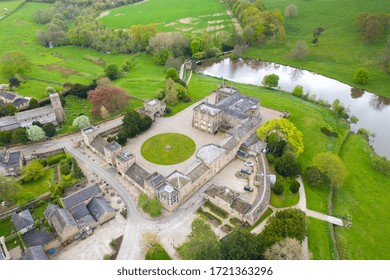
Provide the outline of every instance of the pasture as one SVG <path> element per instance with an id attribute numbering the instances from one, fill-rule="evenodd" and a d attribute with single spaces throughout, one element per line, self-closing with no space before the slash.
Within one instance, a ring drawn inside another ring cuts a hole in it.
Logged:
<path id="1" fill-rule="evenodd" d="M 179 1 L 173 0 L 146 0 L 136 4 L 124 6 L 105 12 L 101 16 L 100 21 L 109 28 L 116 29 L 126 29 L 133 25 L 156 23 L 158 31 L 167 32 L 178 32 L 187 34 L 191 34 L 205 32 L 213 33 L 219 31 L 231 31 L 233 28 L 230 18 L 226 13 L 226 6 L 221 2 L 217 0 L 199 0 L 195 2 L 191 0 L 183 0 Z"/>
<path id="2" fill-rule="evenodd" d="M 371 1 L 361 0 L 329 0 L 325 1 L 321 0 L 302 1 L 296 0 L 281 0 L 277 1 L 265 0 L 265 4 L 268 9 L 280 8 L 282 12 L 289 4 L 295 4 L 298 8 L 298 17 L 285 18 L 285 23 L 287 39 L 284 43 L 277 44 L 273 43 L 250 47 L 244 52 L 244 56 L 262 59 L 267 61 L 271 61 L 306 69 L 338 80 L 356 87 L 362 86 L 353 81 L 353 75 L 357 68 L 364 67 L 368 69 L 370 78 L 369 82 L 363 86 L 366 90 L 380 95 L 390 97 L 390 74 L 386 73 L 383 59 L 390 50 L 386 45 L 389 35 L 380 37 L 377 43 L 369 44 L 360 39 L 360 34 L 353 25 L 354 20 L 357 14 L 362 12 L 383 13 L 390 13 L 390 6 L 388 0 L 375 0 Z M 298 39 L 307 42 L 310 53 L 303 61 L 294 59 L 288 56 Z M 318 26 L 325 29 L 319 40 L 318 46 L 312 45 L 313 32 Z"/>

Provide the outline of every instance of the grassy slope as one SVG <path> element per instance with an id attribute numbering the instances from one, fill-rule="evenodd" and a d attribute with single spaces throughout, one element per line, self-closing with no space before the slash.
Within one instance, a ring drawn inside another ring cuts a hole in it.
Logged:
<path id="1" fill-rule="evenodd" d="M 352 225 L 350 229 L 336 228 L 337 242 L 341 258 L 348 259 L 390 259 L 390 242 L 388 238 L 388 232 L 390 232 L 390 225 L 389 204 L 388 199 L 390 196 L 390 178 L 379 173 L 374 169 L 370 158 L 372 153 L 366 141 L 358 135 L 350 134 L 347 139 L 341 150 L 340 156 L 345 163 L 350 173 L 342 188 L 336 192 L 334 202 L 336 216 L 344 217 L 348 216 L 352 218 Z"/>
<path id="2" fill-rule="evenodd" d="M 19 1 L 0 1 L 0 19 L 2 18 L 14 10 L 19 4 L 23 2 L 22 0 L 17 0 Z M 7 13 L 4 9 L 6 8 L 8 10 Z"/>
<path id="3" fill-rule="evenodd" d="M 385 12 L 390 13 L 390 6 L 387 0 L 375 0 L 371 1 L 361 0 L 329 0 L 325 1 L 321 0 L 302 1 L 294 0 L 281 0 L 277 1 L 265 0 L 266 6 L 270 9 L 279 7 L 283 11 L 290 4 L 296 4 L 298 8 L 298 16 L 294 18 L 286 18 L 285 22 L 287 37 L 286 43 L 279 45 L 272 44 L 259 47 L 252 47 L 245 51 L 245 56 L 264 59 L 307 69 L 336 79 L 348 84 L 360 86 L 352 81 L 353 74 L 358 67 L 366 67 L 369 71 L 371 79 L 364 87 L 371 92 L 390 97 L 390 75 L 385 72 L 382 61 L 386 47 L 386 36 L 382 36 L 378 43 L 371 45 L 363 42 L 360 38 L 360 34 L 352 25 L 356 14 L 362 12 Z M 303 40 L 307 42 L 310 50 L 309 56 L 303 61 L 286 58 L 286 54 L 290 52 L 297 40 Z M 325 30 L 319 41 L 318 47 L 311 44 L 313 30 L 321 25 Z"/>
<path id="4" fill-rule="evenodd" d="M 11 217 L 6 217 L 8 218 L 1 219 L 0 222 L 0 236 L 4 236 L 5 237 L 9 236 L 12 232 L 14 228 L 13 221 L 12 223 Z"/>
<path id="5" fill-rule="evenodd" d="M 330 241 L 329 232 L 329 227 L 327 222 L 321 221 L 313 218 L 307 217 L 308 225 L 308 244 L 309 250 L 312 254 L 311 259 L 318 260 L 325 260 L 332 259 L 332 249 Z"/>
<path id="6" fill-rule="evenodd" d="M 1 22 L 0 23 L 0 37 L 8 38 L 5 40 L 0 40 L 0 55 L 9 50 L 19 50 L 23 52 L 32 60 L 35 65 L 32 71 L 29 75 L 31 79 L 16 90 L 21 94 L 37 98 L 41 98 L 45 97 L 45 90 L 48 85 L 62 88 L 50 82 L 62 84 L 66 82 L 79 83 L 89 83 L 104 73 L 104 67 L 93 63 L 83 58 L 90 57 L 102 58 L 107 65 L 113 63 L 120 66 L 124 60 L 134 58 L 134 55 L 113 55 L 101 53 L 91 49 L 69 46 L 51 49 L 38 45 L 35 39 L 36 31 L 44 28 L 44 26 L 32 23 L 32 15 L 35 10 L 51 7 L 49 4 L 37 3 L 27 3 L 24 7 Z M 142 98 L 150 98 L 154 96 L 156 92 L 160 90 L 164 87 L 165 77 L 165 68 L 154 65 L 150 56 L 142 54 L 136 56 L 134 65 L 125 77 L 115 81 L 115 85 L 122 87 L 129 92 L 129 94 L 138 96 Z M 47 65 L 61 66 L 66 70 L 70 70 L 71 74 L 47 69 Z M 0 81 L 6 82 L 7 78 L 0 75 Z"/>
<path id="7" fill-rule="evenodd" d="M 223 4 L 216 0 L 197 0 L 195 6 L 193 0 L 149 0 L 142 3 L 120 7 L 112 10 L 109 15 L 102 18 L 101 22 L 107 26 L 116 29 L 124 29 L 136 24 L 143 24 L 156 23 L 159 31 L 177 31 L 185 33 L 189 31 L 199 30 L 224 24 L 224 28 L 218 30 L 232 30 L 232 25 L 229 16 L 225 15 L 226 8 Z M 195 18 L 189 23 L 177 22 L 181 19 L 190 18 Z M 224 21 L 222 22 L 214 22 L 216 21 Z"/>

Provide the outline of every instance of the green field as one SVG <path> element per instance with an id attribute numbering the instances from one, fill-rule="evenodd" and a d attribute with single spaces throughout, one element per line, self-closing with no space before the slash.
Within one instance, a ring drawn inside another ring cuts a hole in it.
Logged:
<path id="1" fill-rule="evenodd" d="M 167 32 L 177 32 L 191 34 L 201 32 L 232 31 L 233 27 L 230 18 L 226 13 L 226 6 L 218 0 L 199 0 L 195 2 L 191 0 L 147 0 L 140 3 L 124 6 L 111 10 L 108 15 L 101 18 L 100 21 L 109 28 L 116 29 L 126 29 L 133 25 L 142 24 L 156 23 L 158 31 Z"/>
<path id="2" fill-rule="evenodd" d="M 332 254 L 332 249 L 329 230 L 329 225 L 327 222 L 318 220 L 307 216 L 307 228 L 308 244 L 309 250 L 311 254 L 311 259 L 318 260 L 329 260 L 333 259 Z"/>
<path id="3" fill-rule="evenodd" d="M 6 218 L 0 220 L 0 236 L 2 236 L 6 237 L 10 235 L 14 229 L 14 226 L 10 216 Z"/>
<path id="4" fill-rule="evenodd" d="M 11 13 L 23 2 L 24 2 L 23 0 L 11 1 L 2 1 L 4 0 L 0 1 L 0 20 Z"/>
<path id="5" fill-rule="evenodd" d="M 100 59 L 107 65 L 113 63 L 119 66 L 126 60 L 130 60 L 134 59 L 134 63 L 128 73 L 124 77 L 117 80 L 114 84 L 125 89 L 131 95 L 137 96 L 141 98 L 150 98 L 154 97 L 156 93 L 165 87 L 165 72 L 164 67 L 153 64 L 152 57 L 145 54 L 133 55 L 126 54 L 116 55 L 112 55 L 98 52 L 91 49 L 71 46 L 59 47 L 51 49 L 38 45 L 35 39 L 36 30 L 45 29 L 44 25 L 33 24 L 32 17 L 33 12 L 38 9 L 49 8 L 50 4 L 36 3 L 27 3 L 24 7 L 0 22 L 0 37 L 8 40 L 0 40 L 0 55 L 9 50 L 19 50 L 26 54 L 32 61 L 34 66 L 29 76 L 29 80 L 23 83 L 16 91 L 20 94 L 40 99 L 46 97 L 45 90 L 47 86 L 52 86 L 58 89 L 62 89 L 62 84 L 66 82 L 88 84 L 94 79 L 98 78 L 104 74 L 104 66 L 93 62 Z M 8 79 L 0 75 L 0 83 L 6 83 Z"/>
<path id="6" fill-rule="evenodd" d="M 283 184 L 284 188 L 283 194 L 279 195 L 277 195 L 272 191 L 271 190 L 270 204 L 275 207 L 278 208 L 283 208 L 292 206 L 296 205 L 299 201 L 299 193 L 297 193 L 293 194 L 290 190 L 290 185 L 292 181 L 290 178 L 283 178 L 282 176 L 278 176 L 277 180 Z"/>
<path id="7" fill-rule="evenodd" d="M 166 251 L 160 244 L 156 244 L 148 250 L 145 256 L 145 260 L 171 260 L 171 258 Z"/>
<path id="8" fill-rule="evenodd" d="M 389 199 L 390 195 L 390 178 L 376 171 L 373 167 L 371 159 L 372 152 L 366 141 L 360 135 L 350 134 L 347 139 L 341 150 L 340 156 L 345 163 L 348 169 L 350 174 L 342 187 L 336 191 L 334 202 L 335 209 L 334 214 L 339 217 L 349 217 L 352 221 L 352 226 L 348 230 L 336 227 L 336 237 L 340 258 L 345 259 L 390 259 L 390 241 L 387 235 L 390 231 Z"/>
<path id="9" fill-rule="evenodd" d="M 387 0 L 375 0 L 371 1 L 361 0 L 345 0 L 341 1 L 335 0 L 314 0 L 308 1 L 292 0 L 264 0 L 267 9 L 279 8 L 283 11 L 290 4 L 296 4 L 298 8 L 298 16 L 294 18 L 285 18 L 287 41 L 281 44 L 266 44 L 260 47 L 250 47 L 244 52 L 245 56 L 286 64 L 316 72 L 354 86 L 360 86 L 353 81 L 353 74 L 358 67 L 366 67 L 369 71 L 371 77 L 368 83 L 362 87 L 371 92 L 390 97 L 390 75 L 385 72 L 383 61 L 386 49 L 387 36 L 382 36 L 377 44 L 367 44 L 360 39 L 360 35 L 352 25 L 356 15 L 361 12 L 369 12 L 378 13 L 385 12 L 390 13 L 390 6 Z M 310 52 L 307 58 L 302 61 L 296 60 L 286 57 L 293 47 L 297 40 L 303 40 L 307 42 Z M 311 42 L 313 30 L 320 26 L 325 29 L 319 40 L 319 46 L 313 46 Z"/>
<path id="10" fill-rule="evenodd" d="M 194 154 L 196 146 L 194 141 L 190 138 L 184 135 L 175 133 L 167 133 L 165 134 L 160 134 L 152 137 L 143 143 L 141 150 L 142 156 L 147 160 L 154 163 L 161 165 L 170 165 L 179 163 L 184 161 L 191 157 Z"/>

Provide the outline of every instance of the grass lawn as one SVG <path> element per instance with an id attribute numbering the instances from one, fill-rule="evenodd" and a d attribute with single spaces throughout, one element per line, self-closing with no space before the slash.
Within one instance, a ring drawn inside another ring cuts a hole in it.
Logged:
<path id="1" fill-rule="evenodd" d="M 2 236 L 6 237 L 10 235 L 14 229 L 14 227 L 13 223 L 11 219 L 11 217 L 8 217 L 1 220 L 0 221 L 0 236 Z"/>
<path id="2" fill-rule="evenodd" d="M 43 194 L 52 190 L 52 188 L 54 185 L 54 169 L 52 168 L 47 168 L 49 169 L 45 169 L 44 174 L 42 177 L 35 181 L 26 182 L 22 184 L 22 188 L 19 193 L 16 194 L 14 200 L 17 201 L 17 205 L 21 206 L 28 202 L 28 201 L 32 200 L 38 196 Z"/>
<path id="3" fill-rule="evenodd" d="M 386 41 L 388 36 L 381 36 L 377 44 L 367 44 L 361 40 L 359 32 L 352 26 L 356 15 L 361 12 L 384 13 L 390 13 L 390 6 L 387 0 L 376 0 L 372 1 L 360 0 L 329 0 L 325 1 L 321 0 L 302 1 L 296 0 L 281 0 L 277 1 L 264 0 L 267 9 L 279 8 L 283 11 L 289 4 L 296 4 L 298 8 L 298 16 L 294 18 L 285 18 L 285 23 L 287 38 L 286 42 L 281 44 L 267 44 L 260 47 L 251 47 L 244 52 L 245 56 L 294 66 L 316 72 L 354 86 L 362 86 L 353 82 L 353 75 L 358 67 L 364 67 L 368 69 L 370 74 L 370 81 L 363 87 L 368 91 L 385 96 L 390 97 L 390 89 L 389 76 L 386 72 L 382 61 L 386 51 Z M 291 52 L 296 40 L 304 40 L 308 45 L 310 53 L 305 60 L 294 60 L 286 55 Z M 325 30 L 319 40 L 319 45 L 315 46 L 311 44 L 313 30 L 322 26 Z"/>
<path id="4" fill-rule="evenodd" d="M 144 158 L 151 162 L 162 165 L 170 165 L 179 163 L 184 161 L 191 157 L 194 154 L 196 146 L 194 141 L 190 138 L 184 135 L 175 133 L 167 133 L 165 134 L 160 134 L 152 137 L 145 141 L 141 148 L 141 152 Z"/>
<path id="5" fill-rule="evenodd" d="M 35 218 L 45 218 L 44 216 L 44 212 L 48 205 L 48 203 L 43 203 L 42 205 L 38 207 L 33 210 L 33 213 L 32 213 Z"/>
<path id="6" fill-rule="evenodd" d="M 376 171 L 373 167 L 371 159 L 372 152 L 366 141 L 360 135 L 350 134 L 347 139 L 341 150 L 340 155 L 349 170 L 349 175 L 344 184 L 340 189 L 336 191 L 334 201 L 334 215 L 340 217 L 350 217 L 352 221 L 352 226 L 348 229 L 336 227 L 336 237 L 340 258 L 345 259 L 390 259 L 390 241 L 387 235 L 390 231 L 389 199 L 390 195 L 390 178 Z"/>
<path id="7" fill-rule="evenodd" d="M 271 190 L 270 204 L 275 207 L 278 208 L 283 208 L 293 206 L 297 204 L 299 200 L 299 193 L 294 194 L 290 191 L 289 186 L 285 185 L 283 194 L 279 195 L 277 195 L 272 191 Z"/>
<path id="8" fill-rule="evenodd" d="M 160 244 L 157 244 L 149 249 L 146 254 L 145 256 L 145 260 L 171 260 L 171 258 L 165 250 Z"/>
<path id="9" fill-rule="evenodd" d="M 177 32 L 191 34 L 199 32 L 203 32 L 230 31 L 234 29 L 229 16 L 226 13 L 226 6 L 218 0 L 198 0 L 195 5 L 192 0 L 148 0 L 143 2 L 132 5 L 123 6 L 110 11 L 109 15 L 101 18 L 100 20 L 103 24 L 112 29 L 124 29 L 137 24 L 143 24 L 156 23 L 158 30 L 164 32 Z"/>
<path id="10" fill-rule="evenodd" d="M 7 15 L 8 15 L 14 11 L 16 7 L 17 7 L 24 1 L 20 0 L 16 1 L 0 1 L 0 19 Z"/>
<path id="11" fill-rule="evenodd" d="M 332 254 L 332 249 L 329 230 L 329 226 L 327 222 L 318 220 L 307 216 L 307 228 L 308 244 L 309 250 L 312 254 L 311 259 L 318 260 L 329 260 L 333 259 Z"/>

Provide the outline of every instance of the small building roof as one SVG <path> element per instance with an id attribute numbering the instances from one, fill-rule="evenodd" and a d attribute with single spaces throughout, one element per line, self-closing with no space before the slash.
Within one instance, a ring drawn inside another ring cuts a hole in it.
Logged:
<path id="1" fill-rule="evenodd" d="M 201 103 L 201 104 L 197 106 L 194 110 L 199 110 L 201 113 L 210 115 L 211 116 L 215 116 L 222 111 L 221 110 L 221 109 L 216 108 L 214 105 L 210 104 Z"/>
<path id="2" fill-rule="evenodd" d="M 1 91 L 0 94 L 0 96 L 10 101 L 13 101 L 17 95 L 15 93 L 7 91 Z"/>
<path id="3" fill-rule="evenodd" d="M 113 141 L 111 142 L 110 142 L 104 146 L 104 149 L 106 149 L 110 151 L 114 151 L 120 149 L 121 147 L 121 145 L 114 141 Z"/>
<path id="4" fill-rule="evenodd" d="M 204 165 L 203 161 L 200 161 L 196 163 L 196 165 L 191 168 L 186 174 L 193 182 L 209 170 L 209 168 L 205 163 Z"/>
<path id="5" fill-rule="evenodd" d="M 12 215 L 12 220 L 14 224 L 17 231 L 19 231 L 29 226 L 34 225 L 34 221 L 32 216 L 29 210 L 27 209 L 19 213 L 15 214 Z"/>
<path id="6" fill-rule="evenodd" d="M 168 183 L 175 188 L 180 189 L 190 182 L 191 180 L 191 179 L 182 173 L 176 170 L 169 175 L 168 174 L 167 181 Z"/>
<path id="7" fill-rule="evenodd" d="M 93 140 L 91 143 L 92 148 L 93 147 L 103 155 L 105 154 L 104 152 L 104 148 L 108 143 L 104 138 L 99 135 L 97 135 Z"/>
<path id="8" fill-rule="evenodd" d="M 58 234 L 61 234 L 65 228 L 65 227 L 69 225 L 72 226 L 77 226 L 77 224 L 73 217 L 70 213 L 69 210 L 61 208 L 58 208 L 54 213 L 51 219 L 53 220 L 54 219 L 58 222 L 56 223 L 52 223 Z"/>
<path id="9" fill-rule="evenodd" d="M 235 147 L 240 143 L 234 136 L 230 135 L 228 136 L 222 140 L 221 144 L 220 142 L 221 147 L 227 151 L 229 151 L 233 149 Z"/>
<path id="10" fill-rule="evenodd" d="M 34 247 L 30 247 L 26 250 L 24 255 L 23 256 L 23 260 L 48 260 L 48 258 L 44 251 L 42 246 L 32 246 Z"/>
<path id="11" fill-rule="evenodd" d="M 154 188 L 155 188 L 163 182 L 165 181 L 165 179 L 163 175 L 157 172 L 155 172 L 149 176 L 144 180 L 148 183 Z"/>
<path id="12" fill-rule="evenodd" d="M 88 203 L 86 207 L 87 207 L 92 216 L 94 217 L 96 221 L 99 221 L 104 214 L 107 213 L 114 213 L 115 211 L 111 206 L 104 198 L 100 197 L 95 197 Z"/>
<path id="13" fill-rule="evenodd" d="M 58 205 L 50 204 L 49 203 L 47 207 L 44 211 L 44 215 L 47 221 L 50 221 L 51 218 L 54 213 L 59 207 Z"/>
<path id="14" fill-rule="evenodd" d="M 86 188 L 78 192 L 68 196 L 61 199 L 64 208 L 68 209 L 72 208 L 77 205 L 96 196 L 101 193 L 101 190 L 97 184 L 94 185 Z"/>
<path id="15" fill-rule="evenodd" d="M 18 151 L 14 152 L 10 152 L 8 151 L 2 161 L 4 166 L 7 168 L 13 167 L 15 166 L 19 166 L 20 164 L 21 156 L 21 152 Z"/>
<path id="16" fill-rule="evenodd" d="M 237 193 L 229 188 L 225 186 L 222 186 L 218 187 L 214 185 L 213 185 L 206 191 L 206 195 L 207 194 L 214 198 L 217 197 L 226 202 L 229 204 L 231 204 L 239 197 L 239 193 Z"/>
<path id="17" fill-rule="evenodd" d="M 39 230 L 35 229 L 28 231 L 27 233 L 23 234 L 23 238 L 27 245 L 29 247 L 42 245 L 42 246 L 48 243 L 52 240 L 54 239 L 54 235 L 46 231 L 44 227 L 40 229 Z"/>
<path id="18" fill-rule="evenodd" d="M 214 144 L 208 144 L 203 146 L 197 151 L 197 152 L 196 156 L 209 166 L 213 161 L 214 161 L 220 156 L 226 152 L 226 150 Z"/>
<path id="19" fill-rule="evenodd" d="M 122 162 L 125 162 L 129 160 L 135 156 L 130 152 L 126 150 L 127 151 L 124 151 L 116 156 L 117 159 Z"/>
<path id="20" fill-rule="evenodd" d="M 147 171 L 136 163 L 135 163 L 124 173 L 128 176 L 139 185 L 142 187 L 144 187 L 144 180 L 150 175 L 148 171 Z"/>
<path id="21" fill-rule="evenodd" d="M 69 210 L 72 215 L 76 221 L 79 220 L 85 216 L 89 215 L 90 214 L 88 209 L 87 208 L 85 204 L 81 203 L 76 206 L 70 209 Z"/>
<path id="22" fill-rule="evenodd" d="M 173 197 L 179 193 L 179 191 L 174 188 L 174 187 L 167 183 L 163 183 L 158 189 L 157 192 L 164 196 L 168 198 L 172 198 Z"/>
<path id="23" fill-rule="evenodd" d="M 29 100 L 25 98 L 18 98 L 14 101 L 13 102 L 13 103 L 16 107 L 29 102 Z"/>
<path id="24" fill-rule="evenodd" d="M 248 212 L 252 206 L 252 205 L 239 198 L 235 199 L 231 206 L 231 208 L 242 214 L 244 214 Z"/>

